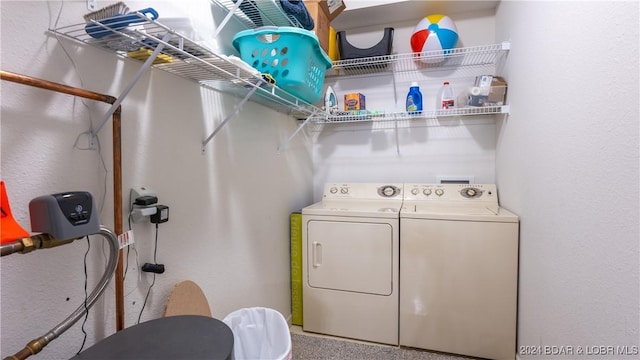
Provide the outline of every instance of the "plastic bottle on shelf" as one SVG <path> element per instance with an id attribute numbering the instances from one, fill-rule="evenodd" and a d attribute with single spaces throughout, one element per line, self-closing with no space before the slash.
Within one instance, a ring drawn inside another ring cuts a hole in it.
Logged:
<path id="1" fill-rule="evenodd" d="M 445 81 L 438 94 L 437 99 L 436 109 L 451 109 L 455 107 L 455 96 L 453 88 L 448 81 Z"/>
<path id="2" fill-rule="evenodd" d="M 419 86 L 417 82 L 412 82 L 406 100 L 406 111 L 410 114 L 420 114 L 423 108 L 422 101 L 422 94 L 420 91 Z"/>

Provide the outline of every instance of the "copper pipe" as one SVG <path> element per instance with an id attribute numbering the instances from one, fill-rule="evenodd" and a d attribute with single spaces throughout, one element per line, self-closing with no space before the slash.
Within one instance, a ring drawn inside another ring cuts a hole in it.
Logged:
<path id="1" fill-rule="evenodd" d="M 48 81 L 27 76 L 0 70 L 0 79 L 5 80 L 49 90 L 99 101 L 112 104 L 116 101 L 115 97 L 94 92 L 61 84 Z"/>
<path id="2" fill-rule="evenodd" d="M 116 234 L 122 234 L 123 229 L 122 220 L 123 209 L 122 190 L 121 138 L 121 109 L 120 105 L 112 115 L 113 131 L 113 155 L 114 177 L 114 230 Z M 43 89 L 103 102 L 113 104 L 118 100 L 115 97 L 57 83 L 14 73 L 2 70 L 0 70 L 0 79 L 13 82 L 36 87 Z M 123 251 L 119 249 L 119 254 L 115 277 L 116 303 L 116 331 L 124 330 L 124 306 L 123 261 Z"/>
<path id="3" fill-rule="evenodd" d="M 123 234 L 122 183 L 121 152 L 121 107 L 120 105 L 112 115 L 113 135 L 113 163 L 119 165 L 114 167 L 114 203 L 119 205 L 114 207 L 114 229 L 117 234 Z M 116 272 L 116 279 L 119 279 L 115 283 L 116 307 L 116 328 L 118 331 L 123 329 L 125 324 L 124 311 L 124 276 L 123 267 L 124 251 L 120 248 Z"/>

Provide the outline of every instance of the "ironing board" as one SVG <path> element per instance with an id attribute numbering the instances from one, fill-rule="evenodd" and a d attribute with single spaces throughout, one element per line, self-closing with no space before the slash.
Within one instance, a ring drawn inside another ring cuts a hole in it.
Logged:
<path id="1" fill-rule="evenodd" d="M 232 358 L 234 338 L 231 329 L 223 322 L 211 317 L 195 315 L 179 315 L 152 320 L 129 327 L 110 336 L 75 356 L 70 360 L 102 360 L 107 359 L 130 360 L 150 359 L 159 360 L 191 359 L 196 360 L 208 359 L 217 360 L 228 360 Z"/>
<path id="2" fill-rule="evenodd" d="M 212 317 L 208 301 L 200 287 L 194 281 L 186 280 L 176 284 L 167 299 L 163 318 L 152 320 L 127 328 L 108 337 L 74 357 L 70 360 L 100 360 L 104 359 L 133 360 L 147 359 L 162 360 L 189 359 L 198 360 L 205 359 L 224 360 L 231 359 L 234 340 L 232 331 L 225 323 Z"/>
<path id="3" fill-rule="evenodd" d="M 164 317 L 179 315 L 198 315 L 211 317 L 212 315 L 209 304 L 206 297 L 200 287 L 195 282 L 188 280 L 177 283 L 169 295 L 165 306 Z"/>

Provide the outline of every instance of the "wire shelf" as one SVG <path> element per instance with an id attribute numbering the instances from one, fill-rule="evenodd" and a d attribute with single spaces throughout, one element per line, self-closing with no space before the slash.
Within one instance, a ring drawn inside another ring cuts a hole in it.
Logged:
<path id="1" fill-rule="evenodd" d="M 96 21 L 90 22 L 109 35 L 99 38 L 95 38 L 88 34 L 85 28 L 89 23 L 82 23 L 49 30 L 55 34 L 126 57 L 143 61 L 162 43 L 162 50 L 154 62 L 153 67 L 196 82 L 211 88 L 243 97 L 251 87 L 259 87 L 252 99 L 277 111 L 303 118 L 320 111 L 317 107 L 300 100 L 275 86 L 266 85 L 258 71 L 246 64 L 242 64 L 225 55 L 217 54 L 159 22 L 150 19 L 140 13 L 130 13 L 139 17 L 140 21 L 135 25 L 123 27 L 115 21 L 106 26 Z M 170 38 L 166 41 L 162 40 L 168 33 Z"/>
<path id="2" fill-rule="evenodd" d="M 476 66 L 491 65 L 496 64 L 508 51 L 511 45 L 507 42 L 489 45 L 416 53 L 397 54 L 382 56 L 334 61 L 331 71 L 327 72 L 327 76 L 344 76 L 385 73 L 417 72 Z"/>
<path id="3" fill-rule="evenodd" d="M 154 60 L 153 67 L 196 82 L 203 86 L 242 98 L 237 107 L 241 106 L 248 99 L 283 113 L 318 124 L 330 124 L 364 122 L 405 121 L 423 119 L 477 115 L 506 114 L 509 110 L 508 106 L 469 107 L 447 110 L 425 111 L 417 115 L 402 113 L 346 113 L 330 114 L 316 106 L 299 99 L 274 85 L 269 85 L 258 71 L 237 58 L 217 53 L 161 23 L 147 18 L 142 12 L 127 13 L 121 22 L 109 20 L 108 25 L 95 21 L 85 22 L 49 30 L 53 34 L 65 37 L 121 56 L 144 61 L 160 50 Z M 444 51 L 432 51 L 419 54 L 404 54 L 336 61 L 325 77 L 347 76 L 366 74 L 403 73 L 431 71 L 442 69 L 494 65 L 508 52 L 510 43 L 506 42 L 499 44 L 455 49 Z M 218 26 L 217 32 L 230 20 L 237 21 L 248 29 L 266 25 L 302 27 L 296 19 L 284 14 L 277 1 L 210 0 L 212 4 L 220 7 L 226 14 L 225 19 Z M 303 125 L 287 140 L 284 146 L 299 132 Z M 203 148 L 218 129 L 203 142 Z M 95 29 L 88 33 L 88 25 Z M 131 16 L 138 17 L 132 24 Z M 96 36 L 96 26 L 100 36 Z"/>
<path id="4" fill-rule="evenodd" d="M 212 4 L 218 5 L 231 13 L 248 28 L 253 28 L 263 26 L 284 26 L 303 27 L 295 17 L 285 13 L 279 4 L 279 1 L 268 0 L 260 1 L 249 1 L 245 0 L 241 1 L 227 0 L 211 0 Z"/>
<path id="5" fill-rule="evenodd" d="M 383 112 L 375 113 L 368 113 L 365 111 L 341 112 L 337 114 L 328 114 L 324 113 L 324 116 L 315 116 L 313 119 L 315 123 L 327 124 L 338 123 L 371 122 L 394 121 L 401 121 L 421 119 L 431 119 L 449 117 L 456 117 L 480 115 L 486 115 L 507 114 L 509 111 L 509 105 L 499 106 L 467 107 L 441 110 L 423 111 L 419 114 L 411 114 L 404 112 L 395 112 L 387 113 Z"/>

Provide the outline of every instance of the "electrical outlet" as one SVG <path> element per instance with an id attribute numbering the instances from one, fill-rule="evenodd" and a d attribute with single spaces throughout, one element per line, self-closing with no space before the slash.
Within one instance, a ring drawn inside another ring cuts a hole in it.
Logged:
<path id="1" fill-rule="evenodd" d="M 143 206 L 136 205 L 134 206 L 136 199 L 144 197 L 157 197 L 156 191 L 149 187 L 145 186 L 131 188 L 130 194 L 130 200 L 129 200 L 131 212 L 132 221 L 135 223 L 139 223 L 149 221 L 149 216 L 155 214 L 157 210 L 155 204 L 153 204 L 147 207 Z"/>
<path id="2" fill-rule="evenodd" d="M 137 198 L 145 196 L 153 196 L 157 197 L 157 195 L 156 191 L 151 188 L 147 186 L 142 186 L 140 187 L 135 187 L 131 189 L 130 196 L 130 204 L 133 205 L 133 204 Z"/>

